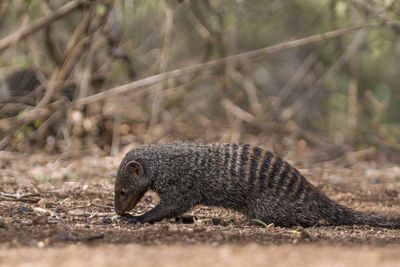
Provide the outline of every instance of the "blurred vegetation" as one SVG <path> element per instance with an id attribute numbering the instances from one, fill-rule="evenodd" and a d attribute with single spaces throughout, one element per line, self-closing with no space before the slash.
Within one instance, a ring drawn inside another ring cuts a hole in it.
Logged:
<path id="1" fill-rule="evenodd" d="M 290 1 L 270 0 L 202 1 L 174 0 L 158 1 L 138 0 L 106 1 L 19 0 L 15 1 L 0 1 L 0 88 L 9 92 L 0 92 L 0 149 L 27 151 L 38 148 L 48 151 L 63 151 L 88 149 L 113 154 L 126 145 L 184 139 L 206 142 L 247 142 L 267 145 L 279 151 L 281 146 L 296 145 L 299 140 L 304 140 L 309 146 L 328 151 L 345 148 L 356 150 L 374 146 L 389 153 L 398 153 L 400 149 L 400 69 L 397 64 L 400 60 L 400 2 L 395 0 L 380 1 L 370 0 L 298 0 Z M 347 33 L 335 38 L 300 46 L 264 56 L 253 57 L 187 73 L 127 91 L 121 94 L 113 93 L 96 101 L 78 102 L 92 95 L 157 74 L 293 40 L 313 35 L 363 24 L 383 24 L 378 27 L 369 27 Z M 33 70 L 39 82 L 21 96 L 5 85 L 10 74 L 21 69 Z M 61 9 L 75 3 L 76 7 L 21 38 L 17 35 L 43 19 L 53 16 Z M 13 41 L 6 46 L 1 46 L 11 36 Z"/>

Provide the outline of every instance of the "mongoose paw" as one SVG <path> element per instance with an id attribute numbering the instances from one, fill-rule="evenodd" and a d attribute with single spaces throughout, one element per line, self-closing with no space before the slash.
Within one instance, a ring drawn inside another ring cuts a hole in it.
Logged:
<path id="1" fill-rule="evenodd" d="M 132 223 L 136 223 L 140 222 L 138 218 L 138 216 L 134 216 L 129 214 L 125 214 L 121 216 L 120 215 L 120 220 L 121 222 Z"/>

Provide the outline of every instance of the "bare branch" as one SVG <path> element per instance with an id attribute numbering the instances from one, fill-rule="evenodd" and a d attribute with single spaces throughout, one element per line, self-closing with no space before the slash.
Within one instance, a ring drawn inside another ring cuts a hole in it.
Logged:
<path id="1" fill-rule="evenodd" d="M 59 47 L 57 42 L 52 38 L 52 24 L 49 24 L 46 28 L 44 33 L 45 45 L 47 50 L 50 57 L 57 65 L 61 65 L 63 62 L 63 58 L 60 47 Z M 47 1 L 41 1 L 41 7 L 43 11 L 46 16 L 50 16 L 54 13 L 53 12 L 50 8 Z"/>
<path id="2" fill-rule="evenodd" d="M 280 113 L 281 106 L 283 101 L 287 98 L 292 91 L 301 81 L 306 75 L 309 71 L 317 59 L 318 58 L 317 53 L 313 52 L 311 52 L 302 63 L 294 74 L 289 80 L 282 88 L 279 93 L 278 97 L 274 104 L 275 108 L 275 112 Z"/>
<path id="3" fill-rule="evenodd" d="M 222 104 L 226 110 L 233 114 L 238 118 L 244 121 L 261 129 L 267 129 L 269 128 L 268 124 L 263 122 L 259 120 L 251 114 L 244 110 L 239 107 L 227 99 L 222 99 Z"/>
<path id="4" fill-rule="evenodd" d="M 53 22 L 57 20 L 66 16 L 75 10 L 81 7 L 84 2 L 83 0 L 78 0 L 69 2 L 52 13 L 52 15 L 41 18 L 32 23 L 32 25 L 28 28 L 23 29 L 20 31 L 16 31 L 15 33 L 8 36 L 0 40 L 0 52 L 6 49 L 14 43 L 25 38 L 30 35 L 47 26 Z"/>
<path id="5" fill-rule="evenodd" d="M 336 38 L 353 31 L 357 31 L 361 29 L 400 25 L 400 21 L 388 21 L 388 22 L 373 24 L 366 24 L 343 29 L 336 30 L 303 38 L 284 42 L 276 45 L 270 46 L 239 54 L 230 56 L 220 59 L 194 65 L 155 75 L 130 83 L 109 89 L 109 90 L 84 98 L 77 100 L 76 104 L 86 104 L 98 101 L 108 97 L 127 92 L 142 86 L 147 86 L 162 81 L 167 78 L 172 78 L 177 77 L 204 69 L 209 69 L 223 64 L 237 62 L 271 54 L 308 44 Z"/>
<path id="6" fill-rule="evenodd" d="M 165 73 L 167 69 L 167 65 L 168 59 L 170 55 L 170 45 L 173 29 L 173 16 L 174 16 L 172 8 L 166 8 L 165 15 L 163 41 L 163 46 L 160 57 L 160 71 Z M 161 109 L 161 103 L 163 92 L 165 85 L 160 83 L 156 88 L 156 90 L 153 101 L 152 106 L 151 116 L 149 124 L 148 132 L 150 133 L 158 121 L 159 116 Z M 151 136 L 150 134 L 147 136 Z"/>

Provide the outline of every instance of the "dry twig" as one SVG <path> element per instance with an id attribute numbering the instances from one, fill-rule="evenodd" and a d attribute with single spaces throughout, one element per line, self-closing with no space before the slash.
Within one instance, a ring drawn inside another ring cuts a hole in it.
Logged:
<path id="1" fill-rule="evenodd" d="M 68 210 L 68 215 L 72 216 L 87 217 L 93 218 L 94 217 L 110 217 L 115 215 L 115 212 L 92 212 L 80 210 L 70 210 L 69 212 Z"/>
<path id="2" fill-rule="evenodd" d="M 39 193 L 32 193 L 20 194 L 18 193 L 14 194 L 10 194 L 2 192 L 0 192 L 0 196 L 2 196 L 16 199 L 17 200 L 21 200 L 19 199 L 25 198 L 37 196 L 41 196 L 40 195 Z"/>
<path id="3" fill-rule="evenodd" d="M 36 193 L 19 194 L 19 193 L 14 194 L 10 194 L 2 192 L 0 192 L 0 199 L 8 201 L 15 201 L 36 203 L 37 202 L 41 199 L 35 197 L 41 195 L 38 193 Z"/>
<path id="4" fill-rule="evenodd" d="M 357 151 L 347 153 L 344 155 L 334 159 L 322 162 L 320 163 L 329 163 L 337 165 L 341 163 L 342 162 L 344 162 L 349 163 L 347 162 L 353 163 L 360 160 L 362 158 L 375 153 L 376 151 L 376 147 L 371 147 Z"/>

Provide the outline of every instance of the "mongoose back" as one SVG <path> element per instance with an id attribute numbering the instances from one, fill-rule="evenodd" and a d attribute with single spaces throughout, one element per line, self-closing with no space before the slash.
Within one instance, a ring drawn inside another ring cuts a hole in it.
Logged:
<path id="1" fill-rule="evenodd" d="M 289 227 L 297 225 L 307 227 L 317 225 L 366 225 L 389 228 L 400 228 L 400 218 L 388 217 L 356 211 L 335 202 L 326 196 L 304 178 L 297 169 L 273 154 L 258 147 L 253 147 L 247 144 L 213 144 L 205 145 L 186 142 L 181 142 L 162 145 L 154 145 L 142 146 L 132 150 L 125 155 L 119 167 L 115 184 L 115 209 L 117 214 L 126 216 L 127 220 L 131 222 L 153 222 L 178 216 L 188 211 L 197 205 L 203 205 L 218 206 L 235 210 L 241 212 L 250 219 L 256 219 L 279 226 Z M 160 201 L 157 206 L 142 215 L 134 216 L 125 213 L 135 207 L 147 190 L 153 190 L 159 195 Z"/>

